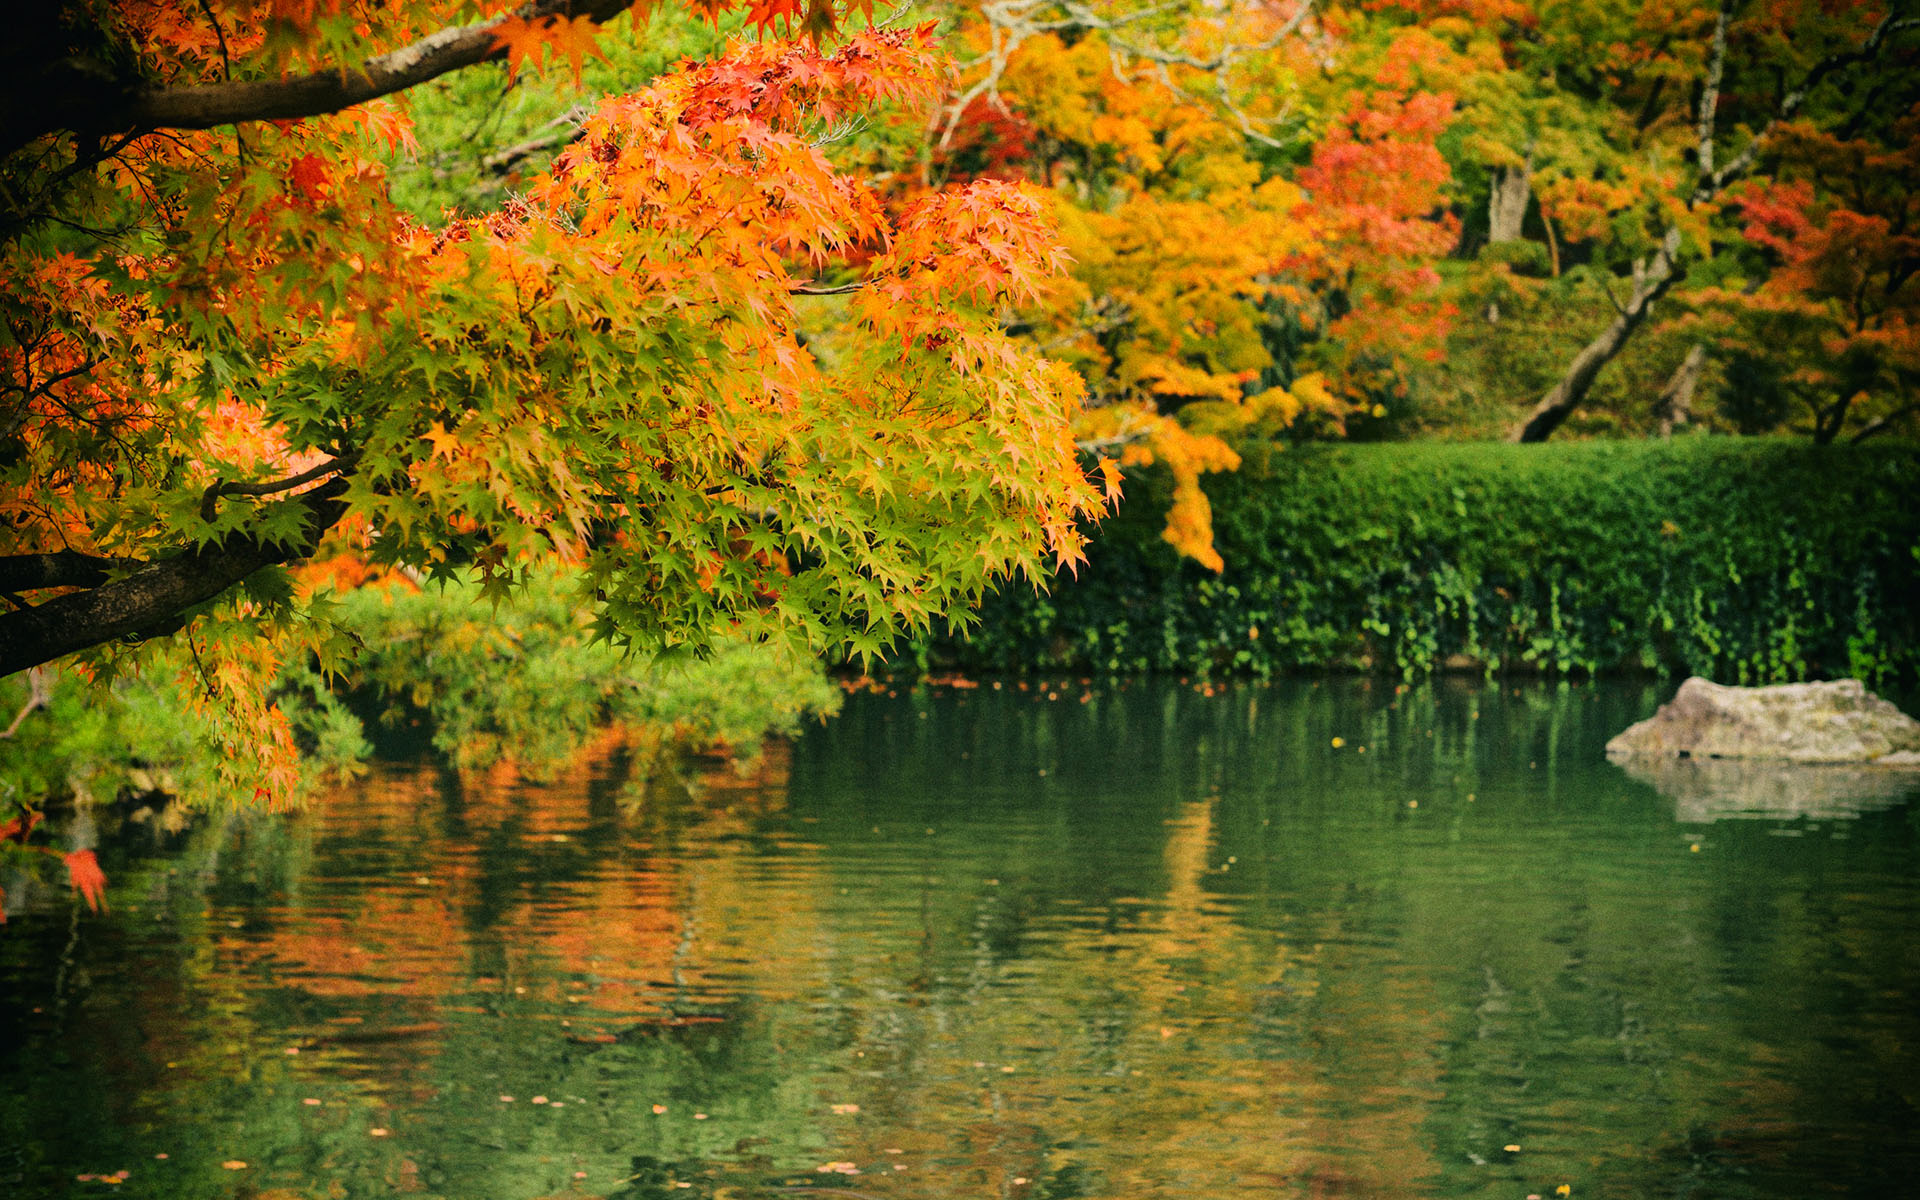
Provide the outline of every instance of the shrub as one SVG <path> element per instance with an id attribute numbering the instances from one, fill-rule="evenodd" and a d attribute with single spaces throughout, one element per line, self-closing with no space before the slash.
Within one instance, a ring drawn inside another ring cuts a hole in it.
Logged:
<path id="1" fill-rule="evenodd" d="M 1665 441 L 1498 444 L 1307 445 L 1250 455 L 1240 472 L 1209 481 L 1217 543 L 1228 565 L 1218 576 L 1177 556 L 1157 536 L 1168 484 L 1155 474 L 1130 476 L 1124 509 L 1100 529 L 1080 576 L 1058 578 L 1048 596 L 1009 591 L 984 604 L 968 640 L 949 635 L 922 648 L 924 655 L 976 669 L 1275 673 L 1293 670 L 1372 670 L 1414 675 L 1451 663 L 1493 671 L 1695 673 L 1742 684 L 1848 674 L 1874 681 L 1915 675 L 1920 562 L 1920 448 L 1893 444 L 1817 447 L 1793 440 L 1692 437 Z"/>

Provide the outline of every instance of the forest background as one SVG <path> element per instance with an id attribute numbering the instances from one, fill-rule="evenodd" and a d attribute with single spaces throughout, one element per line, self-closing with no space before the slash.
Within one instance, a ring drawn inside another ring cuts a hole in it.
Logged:
<path id="1" fill-rule="evenodd" d="M 557 763 L 614 718 L 655 746 L 744 745 L 833 705 L 821 662 L 997 670 L 1692 670 L 1738 680 L 1913 674 L 1920 534 L 1912 498 L 1920 251 L 1920 19 L 1899 5 L 1665 0 L 908 5 L 894 10 L 701 3 L 639 15 L 624 4 L 173 4 L 68 5 L 10 50 L 5 136 L 7 671 L 9 840 L 25 842 L 44 800 L 169 790 L 207 802 L 294 799 L 322 767 L 351 771 L 381 724 L 423 724 L 457 765 Z M 155 109 L 185 89 L 312 78 L 443 29 L 467 38 L 470 63 L 389 90 L 243 124 Z M 57 615 L 167 563 L 228 572 L 216 587 L 74 643 L 47 635 Z"/>

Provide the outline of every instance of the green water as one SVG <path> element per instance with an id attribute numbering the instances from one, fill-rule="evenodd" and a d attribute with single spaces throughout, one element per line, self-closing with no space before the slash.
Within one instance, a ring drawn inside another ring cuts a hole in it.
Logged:
<path id="1" fill-rule="evenodd" d="M 1036 690 L 943 687 L 850 697 L 844 713 L 744 776 L 712 763 L 642 785 L 616 753 L 540 786 L 392 764 L 298 817 L 207 820 L 181 831 L 100 816 L 114 911 L 94 917 L 51 895 L 16 908 L 0 940 L 0 1196 L 533 1197 L 1265 1197 L 1780 1197 L 1909 1195 L 1918 1181 L 1920 826 L 1912 791 L 1833 777 L 1634 778 L 1603 760 L 1602 742 L 1656 705 L 1655 689 L 1293 683 L 1202 692 L 1168 683 L 1120 690 L 1071 682 Z"/>

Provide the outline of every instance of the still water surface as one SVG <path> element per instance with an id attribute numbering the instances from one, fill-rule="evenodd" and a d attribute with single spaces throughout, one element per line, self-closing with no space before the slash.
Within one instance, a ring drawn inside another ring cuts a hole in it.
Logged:
<path id="1" fill-rule="evenodd" d="M 626 1198 L 1269 1197 L 1895 1197 L 1920 1182 L 1919 805 L 1885 781 L 1759 775 L 1638 779 L 1603 761 L 1602 743 L 1659 699 L 1642 685 L 1415 688 L 1348 682 L 1226 687 L 949 687 L 851 696 L 844 712 L 742 777 L 719 766 L 644 785 L 612 754 L 539 786 L 391 763 L 296 818 L 213 818 L 173 834 L 133 825 L 103 848 L 116 907 L 103 918 L 60 905 L 15 916 L 0 940 L 0 1196 Z"/>

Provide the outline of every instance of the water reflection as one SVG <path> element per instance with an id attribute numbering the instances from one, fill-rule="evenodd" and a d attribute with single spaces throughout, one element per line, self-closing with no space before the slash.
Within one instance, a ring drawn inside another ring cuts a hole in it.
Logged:
<path id="1" fill-rule="evenodd" d="M 854 695 L 842 716 L 743 775 L 706 763 L 642 783 L 611 746 L 547 785 L 393 765 L 294 820 L 224 819 L 157 843 L 128 837 L 102 851 L 120 900 L 108 920 L 51 907 L 16 919 L 0 946 L 4 974 L 0 1186 L 25 1197 L 104 1188 L 150 1196 L 771 1196 L 830 1186 L 883 1197 L 1461 1196 L 1710 1194 L 1716 1196 L 1893 1195 L 1920 1165 L 1910 1114 L 1916 837 L 1909 804 L 1869 807 L 1841 826 L 1775 818 L 1688 829 L 1662 794 L 1603 761 L 1604 740 L 1654 707 L 1651 689 L 1300 684 L 1269 688 L 1099 687 L 1069 682 Z M 122 1185 L 75 1181 L 126 1168 Z"/>
<path id="2" fill-rule="evenodd" d="M 1920 770 L 1829 764 L 1808 765 L 1747 760 L 1635 757 L 1618 763 L 1629 776 L 1654 788 L 1674 803 L 1676 821 L 1702 823 L 1731 818 L 1832 820 L 1856 817 L 1863 813 L 1893 807 L 1920 794 Z"/>

